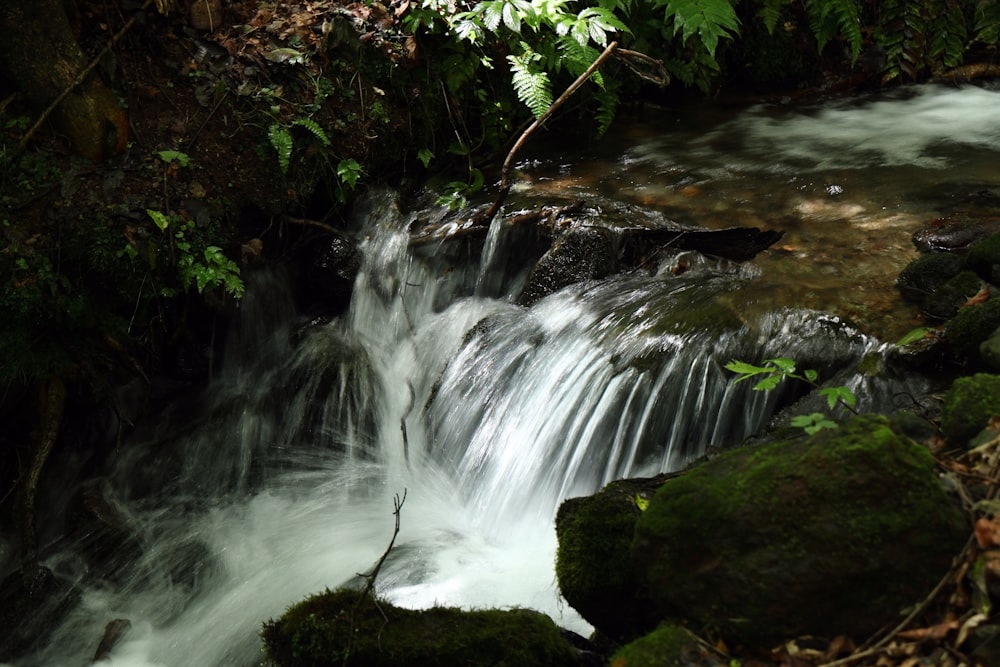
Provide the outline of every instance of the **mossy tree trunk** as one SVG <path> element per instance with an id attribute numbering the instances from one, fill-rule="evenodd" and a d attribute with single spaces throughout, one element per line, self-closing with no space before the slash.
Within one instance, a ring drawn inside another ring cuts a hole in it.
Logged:
<path id="1" fill-rule="evenodd" d="M 73 88 L 78 75 L 87 68 L 88 60 L 80 48 L 61 0 L 3 0 L 0 4 L 0 67 L 22 92 L 37 113 L 41 113 L 66 90 L 73 89 L 62 101 L 51 116 L 56 128 L 67 136 L 77 154 L 99 161 L 124 148 L 128 134 L 127 116 L 114 94 L 96 74 L 92 73 Z"/>

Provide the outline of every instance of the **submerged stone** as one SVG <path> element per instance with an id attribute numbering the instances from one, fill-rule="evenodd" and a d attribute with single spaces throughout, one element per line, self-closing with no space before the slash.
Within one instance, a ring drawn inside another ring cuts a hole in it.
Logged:
<path id="1" fill-rule="evenodd" d="M 895 434 L 884 417 L 864 416 L 812 436 L 730 451 L 665 483 L 637 522 L 632 551 L 634 566 L 644 577 L 660 616 L 681 618 L 718 631 L 727 642 L 764 647 L 784 638 L 809 634 L 866 637 L 897 618 L 901 610 L 919 600 L 945 572 L 969 533 L 963 514 L 938 482 L 929 450 Z"/>
<path id="2" fill-rule="evenodd" d="M 358 591 L 341 589 L 312 596 L 288 609 L 279 619 L 265 622 L 262 633 L 269 663 L 281 667 L 338 667 L 350 665 L 378 665 L 382 667 L 426 667 L 444 665 L 526 667 L 568 667 L 582 664 L 583 657 L 548 616 L 528 609 L 482 610 L 469 611 L 440 607 L 420 611 L 399 608 Z"/>

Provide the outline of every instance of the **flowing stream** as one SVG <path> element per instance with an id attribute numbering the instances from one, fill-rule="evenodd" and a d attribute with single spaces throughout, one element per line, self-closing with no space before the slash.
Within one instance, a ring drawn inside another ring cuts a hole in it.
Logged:
<path id="1" fill-rule="evenodd" d="M 366 258 L 347 314 L 331 321 L 309 322 L 293 309 L 287 272 L 276 266 L 247 273 L 248 289 L 219 375 L 204 394 L 163 414 L 160 423 L 137 429 L 101 489 L 135 528 L 140 544 L 134 562 L 95 572 L 66 540 L 53 546 L 46 564 L 61 576 L 82 582 L 81 601 L 41 650 L 17 665 L 87 665 L 108 621 L 129 618 L 132 628 L 102 664 L 131 667 L 249 665 L 260 662 L 259 625 L 312 592 L 357 583 L 385 551 L 393 530 L 393 497 L 405 495 L 398 540 L 378 579 L 379 593 L 402 606 L 532 606 L 582 634 L 590 629 L 559 597 L 555 576 L 554 515 L 562 499 L 592 493 L 613 479 L 675 470 L 713 448 L 734 446 L 761 429 L 801 388 L 754 393 L 721 367 L 731 359 L 793 358 L 859 393 L 864 409 L 889 410 L 923 388 L 919 379 L 897 375 L 884 360 L 881 373 L 861 372 L 885 359 L 891 339 L 919 322 L 914 311 L 899 301 L 892 280 L 914 253 L 909 235 L 970 192 L 1000 188 L 1000 93 L 979 87 L 923 87 L 872 97 L 832 100 L 817 106 L 760 105 L 740 110 L 706 108 L 649 112 L 586 151 L 540 145 L 525 157 L 507 211 L 583 199 L 610 219 L 641 215 L 710 228 L 749 225 L 785 230 L 779 245 L 743 265 L 687 253 L 662 257 L 659 271 L 627 274 L 567 287 L 525 308 L 512 298 L 525 280 L 519 236 L 497 222 L 484 251 L 456 241 L 411 247 L 410 228 L 431 219 L 458 226 L 463 222 L 432 206 L 401 205 L 391 193 L 373 193 L 354 224 Z M 689 270 L 677 276 L 671 269 L 682 256 Z"/>

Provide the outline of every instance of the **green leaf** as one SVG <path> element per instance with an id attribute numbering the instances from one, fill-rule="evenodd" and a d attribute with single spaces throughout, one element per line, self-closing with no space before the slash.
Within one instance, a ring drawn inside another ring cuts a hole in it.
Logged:
<path id="1" fill-rule="evenodd" d="M 806 380 L 811 383 L 816 383 L 818 376 L 818 372 L 812 369 L 808 369 L 803 371 L 803 375 Z"/>
<path id="2" fill-rule="evenodd" d="M 769 391 L 775 389 L 781 380 L 782 378 L 779 374 L 774 374 L 760 380 L 757 384 L 753 386 L 753 390 L 758 391 Z"/>
<path id="3" fill-rule="evenodd" d="M 354 188 L 362 173 L 362 169 L 359 163 L 352 158 L 340 161 L 337 167 L 337 176 L 346 184 L 351 188 Z"/>
<path id="4" fill-rule="evenodd" d="M 836 387 L 826 387 L 818 390 L 818 393 L 826 398 L 829 407 L 834 408 L 838 403 L 842 403 L 851 408 L 856 407 L 857 398 L 853 391 L 845 386 L 840 386 Z"/>
<path id="5" fill-rule="evenodd" d="M 727 0 L 655 0 L 655 5 L 665 8 L 664 21 L 668 26 L 672 19 L 674 35 L 680 33 L 684 42 L 696 35 L 709 55 L 714 56 L 720 38 L 729 38 L 738 33 L 739 21 L 733 8 Z"/>
<path id="6" fill-rule="evenodd" d="M 272 146 L 277 151 L 279 166 L 282 174 L 286 174 L 290 165 L 290 159 L 293 146 L 293 139 L 289 131 L 276 123 L 271 125 L 268 131 L 268 138 Z"/>
<path id="7" fill-rule="evenodd" d="M 324 130 L 313 120 L 310 118 L 303 117 L 297 119 L 292 122 L 292 125 L 303 127 L 313 134 L 323 145 L 328 146 L 330 145 L 330 141 Z"/>
<path id="8" fill-rule="evenodd" d="M 724 368 L 732 372 L 749 377 L 755 375 L 762 373 L 769 373 L 774 372 L 772 368 L 759 367 L 742 361 L 733 360 L 725 364 Z"/>
<path id="9" fill-rule="evenodd" d="M 427 168 L 434 157 L 433 152 L 426 148 L 418 150 L 417 157 L 424 167 Z"/>
<path id="10" fill-rule="evenodd" d="M 917 327 L 906 334 L 895 343 L 899 347 L 905 346 L 922 339 L 932 334 L 937 330 L 933 327 Z"/>
<path id="11" fill-rule="evenodd" d="M 186 154 L 182 152 L 173 150 L 164 150 L 157 153 L 162 161 L 169 164 L 175 161 L 182 167 L 188 167 L 190 164 L 190 157 Z"/>
<path id="12" fill-rule="evenodd" d="M 547 73 L 538 68 L 535 62 L 537 55 L 528 48 L 523 56 L 508 55 L 507 58 L 511 65 L 512 77 L 512 82 L 519 99 L 529 107 L 536 118 L 542 116 L 552 104 L 551 82 Z"/>
<path id="13" fill-rule="evenodd" d="M 156 210 L 146 209 L 146 211 L 155 224 L 161 231 L 165 231 L 170 224 L 169 218 L 161 212 Z"/>
<path id="14" fill-rule="evenodd" d="M 638 509 L 642 512 L 646 511 L 649 505 L 650 501 L 639 494 L 636 494 L 633 499 L 633 501 Z"/>
<path id="15" fill-rule="evenodd" d="M 791 374 L 795 372 L 796 366 L 796 362 L 792 359 L 784 358 L 765 359 L 765 363 L 773 365 L 782 372 L 786 374 Z"/>

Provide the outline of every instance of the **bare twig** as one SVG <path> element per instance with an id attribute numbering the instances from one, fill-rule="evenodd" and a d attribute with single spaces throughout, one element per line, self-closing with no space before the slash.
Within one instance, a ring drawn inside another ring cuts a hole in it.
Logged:
<path id="1" fill-rule="evenodd" d="M 385 551 L 368 574 L 360 574 L 365 580 L 365 585 L 363 586 L 350 616 L 349 631 L 342 664 L 346 666 L 349 660 L 355 628 L 356 615 L 362 603 L 367 599 L 371 600 L 382 616 L 384 622 L 379 634 L 388 622 L 388 618 L 379 605 L 373 591 L 378 574 L 393 547 L 400 528 L 400 513 L 406 498 L 407 491 L 404 487 L 403 496 L 395 495 L 393 501 L 395 522 L 393 534 Z"/>
<path id="2" fill-rule="evenodd" d="M 497 212 L 509 193 L 511 186 L 509 179 L 509 174 L 514 157 L 530 136 L 552 116 L 554 112 L 566 102 L 586 81 L 612 54 L 618 46 L 618 42 L 612 41 L 601 54 L 549 107 L 546 111 L 524 130 L 507 155 L 502 167 L 501 176 L 500 191 L 493 205 L 481 216 L 474 221 L 474 225 L 487 226 L 491 223 Z"/>

